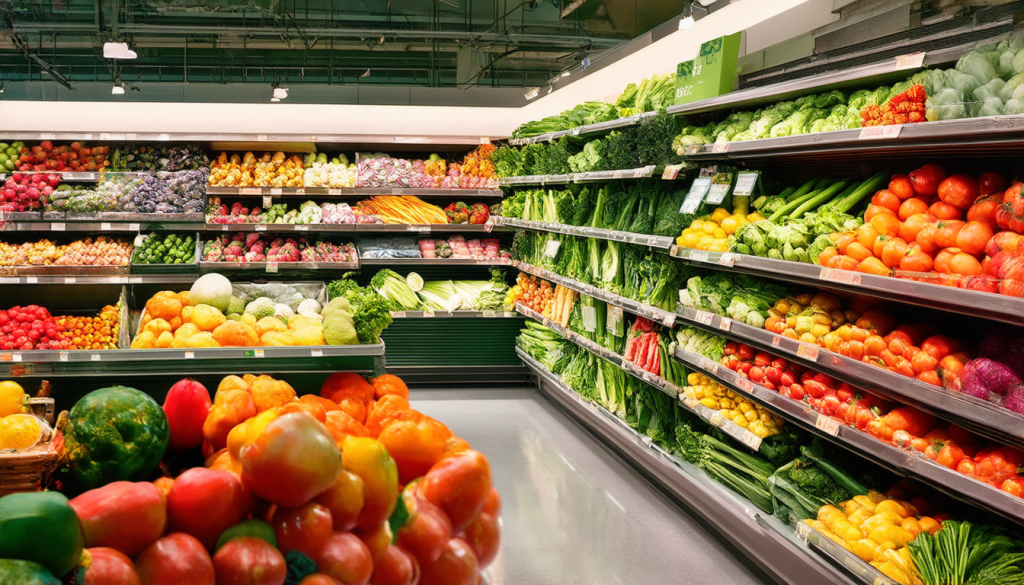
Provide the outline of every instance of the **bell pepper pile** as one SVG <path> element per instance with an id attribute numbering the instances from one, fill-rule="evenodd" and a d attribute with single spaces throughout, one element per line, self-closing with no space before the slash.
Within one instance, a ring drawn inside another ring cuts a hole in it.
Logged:
<path id="1" fill-rule="evenodd" d="M 67 426 L 68 468 L 64 488 L 79 494 L 70 500 L 55 490 L 0 497 L 0 574 L 36 583 L 60 582 L 59 578 L 83 582 L 187 583 L 191 585 L 250 582 L 255 574 L 262 584 L 306 583 L 475 585 L 498 552 L 500 501 L 487 459 L 440 422 L 409 407 L 409 390 L 400 378 L 387 374 L 368 380 L 355 373 L 336 373 L 327 378 L 318 394 L 299 396 L 288 383 L 263 375 L 228 376 L 221 381 L 211 403 L 209 391 L 193 379 L 180 380 L 168 392 L 163 407 L 138 390 L 120 387 L 96 391 L 82 399 L 90 409 L 72 409 Z M 109 449 L 109 438 L 87 434 L 84 418 L 99 413 L 120 427 L 119 448 Z M 78 441 L 106 442 L 107 449 L 80 450 Z M 203 467 L 180 468 L 200 453 L 207 458 Z M 152 414 L 143 420 L 137 418 L 137 408 Z M 165 477 L 147 481 L 159 467 Z M 128 396 L 138 408 L 117 402 Z M 39 546 L 38 535 L 46 535 L 46 546 Z"/>
<path id="2" fill-rule="evenodd" d="M 765 321 L 765 329 L 781 335 L 807 343 L 817 344 L 825 336 L 845 324 L 851 322 L 856 322 L 860 316 L 857 312 L 850 310 L 842 311 L 842 303 L 835 297 L 826 293 L 807 293 L 779 299 L 769 311 L 769 316 Z"/>
<path id="3" fill-rule="evenodd" d="M 746 429 L 762 439 L 779 433 L 784 421 L 777 415 L 701 373 L 693 372 L 687 376 L 688 385 L 683 389 L 686 397 L 696 400 L 706 407 L 719 413 L 725 418 Z"/>

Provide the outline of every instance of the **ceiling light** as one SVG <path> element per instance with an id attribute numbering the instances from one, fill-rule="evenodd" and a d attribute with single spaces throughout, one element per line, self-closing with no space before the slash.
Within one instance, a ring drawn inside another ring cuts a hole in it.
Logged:
<path id="1" fill-rule="evenodd" d="M 272 97 L 270 101 L 273 102 L 280 102 L 281 100 L 281 99 L 276 97 Z"/>
<path id="2" fill-rule="evenodd" d="M 539 96 L 540 88 L 534 87 L 527 91 L 524 95 L 527 100 L 531 100 Z"/>
<path id="3" fill-rule="evenodd" d="M 5 85 L 4 82 L 0 81 L 0 93 L 3 93 L 5 89 Z"/>
<path id="4" fill-rule="evenodd" d="M 273 98 L 279 99 L 284 99 L 288 97 L 288 88 L 282 87 L 275 87 L 273 90 Z"/>
<path id="5" fill-rule="evenodd" d="M 104 58 L 115 59 L 137 59 L 137 54 L 129 48 L 127 43 L 105 42 L 103 48 L 103 54 Z"/>
<path id="6" fill-rule="evenodd" d="M 368 69 L 359 77 L 364 78 L 369 77 L 371 73 L 370 74 L 370 69 Z"/>

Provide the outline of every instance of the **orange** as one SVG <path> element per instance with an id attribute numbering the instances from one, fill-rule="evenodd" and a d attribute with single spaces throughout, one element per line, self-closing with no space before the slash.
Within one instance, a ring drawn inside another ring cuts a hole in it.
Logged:
<path id="1" fill-rule="evenodd" d="M 373 386 L 375 398 L 379 400 L 386 395 L 397 395 L 407 400 L 409 397 L 409 390 L 406 384 L 397 376 L 390 374 L 385 374 L 371 379 L 370 382 Z"/>

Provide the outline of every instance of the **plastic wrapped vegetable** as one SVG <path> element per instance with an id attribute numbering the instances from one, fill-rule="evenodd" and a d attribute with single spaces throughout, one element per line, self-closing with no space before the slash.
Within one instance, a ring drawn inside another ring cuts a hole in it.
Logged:
<path id="1" fill-rule="evenodd" d="M 930 121 L 958 119 L 962 118 L 966 116 L 966 110 L 963 103 L 963 94 L 954 88 L 946 88 L 937 94 L 928 98 L 926 102 L 926 119 Z"/>
<path id="2" fill-rule="evenodd" d="M 972 76 L 982 85 L 987 83 L 997 76 L 997 71 L 991 62 L 979 52 L 972 51 L 962 57 L 957 63 L 955 69 L 963 74 Z"/>

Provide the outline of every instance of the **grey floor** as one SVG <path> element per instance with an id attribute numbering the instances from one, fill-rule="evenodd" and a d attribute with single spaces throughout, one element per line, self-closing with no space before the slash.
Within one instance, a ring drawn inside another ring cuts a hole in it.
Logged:
<path id="1" fill-rule="evenodd" d="M 761 583 L 758 576 L 739 563 L 735 556 L 701 526 L 657 492 L 653 487 L 532 388 L 503 390 L 415 390 L 411 396 L 413 407 L 440 420 L 490 458 L 494 482 L 503 497 L 501 551 L 484 575 L 488 585 L 746 584 Z"/>

